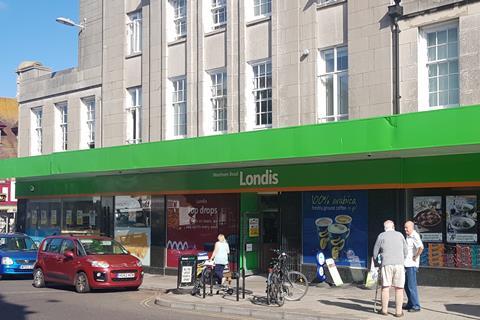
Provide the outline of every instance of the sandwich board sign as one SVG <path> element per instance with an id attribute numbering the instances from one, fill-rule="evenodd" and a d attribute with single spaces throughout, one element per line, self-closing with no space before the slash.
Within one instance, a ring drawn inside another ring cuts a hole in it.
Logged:
<path id="1" fill-rule="evenodd" d="M 343 282 L 341 278 L 337 268 L 335 264 L 335 261 L 331 258 L 327 258 L 325 264 L 326 262 L 327 267 L 333 282 L 336 285 L 334 286 L 339 286 L 343 285 Z"/>

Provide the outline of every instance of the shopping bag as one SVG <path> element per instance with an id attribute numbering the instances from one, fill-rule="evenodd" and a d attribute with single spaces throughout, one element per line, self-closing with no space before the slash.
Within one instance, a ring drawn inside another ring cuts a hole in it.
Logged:
<path id="1" fill-rule="evenodd" d="M 379 272 L 378 268 L 377 266 L 376 268 L 372 257 L 369 273 L 368 271 L 365 284 L 366 289 L 367 288 L 373 288 L 375 287 L 378 280 Z"/>

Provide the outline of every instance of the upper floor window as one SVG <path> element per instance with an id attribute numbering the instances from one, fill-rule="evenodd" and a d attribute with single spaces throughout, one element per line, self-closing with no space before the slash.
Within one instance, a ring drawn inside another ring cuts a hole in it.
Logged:
<path id="1" fill-rule="evenodd" d="M 186 92 L 186 85 L 185 78 L 178 79 L 172 80 L 173 91 L 172 94 L 173 120 L 173 135 L 176 137 L 186 136 L 187 132 Z"/>
<path id="2" fill-rule="evenodd" d="M 419 47 L 421 51 L 419 57 L 419 76 L 419 105 L 420 109 L 426 109 L 456 106 L 459 104 L 459 57 L 458 34 L 458 23 L 450 23 L 427 28 L 423 29 L 421 33 L 422 37 Z"/>
<path id="3" fill-rule="evenodd" d="M 271 0 L 254 0 L 253 7 L 254 16 L 256 17 L 261 16 L 266 16 L 271 14 Z"/>
<path id="4" fill-rule="evenodd" d="M 348 119 L 348 51 L 346 46 L 343 46 L 320 51 L 320 58 L 317 79 L 319 91 L 319 122 L 335 121 Z"/>
<path id="5" fill-rule="evenodd" d="M 127 91 L 127 97 L 126 110 L 127 114 L 126 129 L 126 143 L 131 144 L 136 144 L 141 142 L 141 115 L 142 95 L 141 86 L 126 89 Z"/>
<path id="6" fill-rule="evenodd" d="M 225 25 L 227 21 L 227 9 L 226 0 L 211 0 L 212 6 L 211 4 L 211 9 L 213 20 L 213 28 L 217 28 L 221 27 Z"/>
<path id="7" fill-rule="evenodd" d="M 213 132 L 222 132 L 227 131 L 227 80 L 225 72 L 219 72 L 210 74 L 211 82 L 211 100 L 213 115 Z"/>
<path id="8" fill-rule="evenodd" d="M 31 108 L 32 121 L 31 122 L 31 155 L 38 155 L 42 154 L 42 146 L 43 142 L 42 137 L 42 131 L 43 131 L 42 127 L 43 111 L 42 107 Z"/>
<path id="9" fill-rule="evenodd" d="M 80 147 L 81 149 L 88 148 L 95 148 L 95 97 L 88 97 L 82 99 L 83 110 L 82 111 L 83 114 L 82 119 L 83 122 L 82 127 L 82 137 L 81 141 L 82 145 Z"/>
<path id="10" fill-rule="evenodd" d="M 187 4 L 186 0 L 170 0 L 171 9 L 173 10 L 173 20 L 174 38 L 177 39 L 186 36 L 187 32 Z"/>
<path id="11" fill-rule="evenodd" d="M 253 71 L 253 93 L 255 108 L 255 123 L 256 127 L 271 127 L 272 123 L 272 68 L 271 61 L 270 60 L 252 65 Z"/>
<path id="12" fill-rule="evenodd" d="M 128 14 L 127 30 L 128 44 L 128 54 L 130 55 L 140 53 L 142 49 L 142 16 L 140 11 L 139 11 Z"/>
<path id="13" fill-rule="evenodd" d="M 64 151 L 68 149 L 68 107 L 67 102 L 62 102 L 55 104 L 56 110 L 57 116 L 56 114 L 57 120 L 56 119 L 57 124 L 58 132 L 56 129 L 56 150 Z"/>

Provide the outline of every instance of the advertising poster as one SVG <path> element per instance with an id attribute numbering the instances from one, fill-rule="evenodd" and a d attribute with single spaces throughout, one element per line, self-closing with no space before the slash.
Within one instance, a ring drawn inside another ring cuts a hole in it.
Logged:
<path id="1" fill-rule="evenodd" d="M 31 220 L 31 224 L 33 225 L 37 225 L 38 213 L 38 211 L 37 210 L 33 210 L 32 213 Z"/>
<path id="2" fill-rule="evenodd" d="M 151 231 L 150 218 L 151 220 L 151 201 L 150 196 L 117 196 L 115 199 L 115 239 L 121 243 L 130 253 L 140 259 L 143 265 L 148 266 L 150 265 Z"/>
<path id="3" fill-rule="evenodd" d="M 66 210 L 66 225 L 70 225 L 74 224 L 72 222 L 72 210 Z"/>
<path id="4" fill-rule="evenodd" d="M 55 210 L 51 210 L 51 224 L 52 226 L 56 226 L 57 224 L 57 211 Z"/>
<path id="5" fill-rule="evenodd" d="M 443 236 L 442 227 L 443 229 L 442 219 L 443 215 L 442 200 L 442 196 L 419 196 L 413 198 L 413 221 L 417 227 L 422 240 L 425 242 L 443 242 Z"/>
<path id="6" fill-rule="evenodd" d="M 46 225 L 48 223 L 47 212 L 46 210 L 41 210 L 40 215 L 40 224 L 42 225 Z"/>
<path id="7" fill-rule="evenodd" d="M 249 237 L 258 237 L 259 235 L 259 218 L 249 218 Z"/>
<path id="8" fill-rule="evenodd" d="M 171 196 L 167 197 L 167 267 L 178 267 L 178 258 L 183 255 L 196 254 L 201 251 L 208 251 L 210 256 L 219 233 L 224 234 L 231 248 L 237 246 L 238 238 L 239 210 L 239 199 L 237 194 L 227 194 L 223 195 L 199 195 Z"/>
<path id="9" fill-rule="evenodd" d="M 332 257 L 337 265 L 367 268 L 368 236 L 368 195 L 366 191 L 329 191 L 327 192 L 303 192 L 303 262 L 314 264 L 316 254 L 319 250 L 323 251 L 328 258 Z"/>
<path id="10" fill-rule="evenodd" d="M 83 225 L 83 211 L 81 210 L 77 210 L 76 213 L 76 222 L 77 226 L 79 226 Z"/>
<path id="11" fill-rule="evenodd" d="M 447 217 L 446 221 L 447 235 L 447 242 L 452 243 L 477 243 L 477 195 L 461 195 L 459 196 L 446 196 L 446 205 Z"/>

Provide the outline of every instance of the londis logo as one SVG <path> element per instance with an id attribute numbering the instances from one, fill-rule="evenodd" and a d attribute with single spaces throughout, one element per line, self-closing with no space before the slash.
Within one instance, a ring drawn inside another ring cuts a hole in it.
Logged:
<path id="1" fill-rule="evenodd" d="M 267 185 L 277 185 L 279 182 L 278 173 L 275 173 L 271 170 L 267 169 L 264 174 L 249 174 L 245 175 L 241 170 L 240 173 L 240 186 L 250 186 L 254 185 L 258 186 Z"/>

